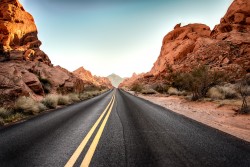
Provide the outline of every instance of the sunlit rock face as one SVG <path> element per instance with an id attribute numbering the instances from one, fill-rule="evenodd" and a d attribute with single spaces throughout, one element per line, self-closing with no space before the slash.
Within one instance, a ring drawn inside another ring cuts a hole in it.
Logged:
<path id="1" fill-rule="evenodd" d="M 151 85 L 158 83 L 163 83 L 167 81 L 163 78 L 168 75 L 168 67 L 172 67 L 173 70 L 182 72 L 189 71 L 200 65 L 206 65 L 215 70 L 227 72 L 230 81 L 234 81 L 247 73 L 250 73 L 250 0 L 235 0 L 230 6 L 224 17 L 221 20 L 219 24 L 215 26 L 211 32 L 209 27 L 203 24 L 190 24 L 182 27 L 181 24 L 177 24 L 174 28 L 174 30 L 168 33 L 164 38 L 160 54 L 151 71 L 135 80 L 133 79 L 126 79 L 125 83 L 133 84 L 130 81 Z"/>
<path id="2" fill-rule="evenodd" d="M 178 24 L 173 31 L 170 32 L 164 37 L 160 55 L 154 65 L 150 72 L 154 75 L 156 75 L 166 69 L 166 64 L 174 65 L 177 61 L 181 59 L 185 59 L 187 56 L 187 54 L 192 53 L 194 50 L 197 40 L 202 37 L 209 37 L 209 36 L 211 32 L 209 27 L 203 24 L 190 24 L 186 26 L 181 27 L 181 26 L 182 25 Z"/>
<path id="3" fill-rule="evenodd" d="M 0 3 L 0 98 L 0 105 L 14 101 L 20 96 L 30 96 L 38 99 L 49 93 L 61 93 L 63 94 L 73 92 L 80 92 L 84 90 L 84 85 L 83 81 L 70 72 L 63 68 L 58 66 L 54 67 L 49 58 L 44 52 L 39 49 L 41 42 L 37 36 L 37 29 L 32 15 L 25 11 L 22 5 L 16 0 L 1 0 Z"/>
<path id="4" fill-rule="evenodd" d="M 0 61 L 15 60 L 27 60 L 31 61 L 42 62 L 48 65 L 51 65 L 51 61 L 45 53 L 39 49 L 42 43 L 37 36 L 37 28 L 34 21 L 32 15 L 25 11 L 22 5 L 16 0 L 1 0 L 0 3 L 0 46 L 1 52 L 7 52 L 9 56 L 1 56 Z"/>

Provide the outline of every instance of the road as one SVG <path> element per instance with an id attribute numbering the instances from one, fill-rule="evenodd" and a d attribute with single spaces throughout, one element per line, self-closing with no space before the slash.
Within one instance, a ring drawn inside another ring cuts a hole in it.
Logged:
<path id="1" fill-rule="evenodd" d="M 18 124 L 4 128 L 0 130 L 0 167 L 8 166 L 27 167 L 41 166 L 45 167 L 78 166 L 108 167 L 159 166 L 177 167 L 187 166 L 204 167 L 208 166 L 215 167 L 242 167 L 250 167 L 250 143 L 244 141 L 177 114 L 154 104 L 117 89 L 115 89 L 94 98 L 63 108 L 55 110 L 49 113 L 43 114 Z"/>

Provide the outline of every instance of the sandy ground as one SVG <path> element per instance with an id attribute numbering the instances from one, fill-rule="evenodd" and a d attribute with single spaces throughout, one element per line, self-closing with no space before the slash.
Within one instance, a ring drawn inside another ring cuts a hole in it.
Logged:
<path id="1" fill-rule="evenodd" d="M 159 95 L 137 95 L 140 97 L 147 100 L 159 105 L 190 118 L 207 125 L 237 137 L 250 142 L 250 115 L 235 115 L 235 109 L 239 107 L 239 101 L 235 102 L 236 101 L 223 101 L 223 106 L 221 101 L 219 102 L 201 101 L 195 102 L 187 100 L 183 97 L 175 96 L 168 96 L 170 97 Z M 129 92 L 132 94 L 134 92 Z"/>

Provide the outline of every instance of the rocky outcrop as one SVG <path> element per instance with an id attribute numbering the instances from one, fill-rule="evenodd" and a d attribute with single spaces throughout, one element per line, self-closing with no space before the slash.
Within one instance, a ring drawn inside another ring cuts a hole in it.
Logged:
<path id="1" fill-rule="evenodd" d="M 24 10 L 23 6 L 16 0 L 1 0 L 0 3 L 0 105 L 14 101 L 18 96 L 30 96 L 34 98 L 40 98 L 49 93 L 57 93 L 82 92 L 84 89 L 84 82 L 65 69 L 58 66 L 54 67 L 49 58 L 44 52 L 39 49 L 41 42 L 37 36 L 37 29 L 32 16 Z"/>
<path id="2" fill-rule="evenodd" d="M 90 88 L 92 87 L 101 88 L 106 88 L 110 89 L 112 88 L 112 84 L 111 83 L 108 79 L 109 78 L 103 77 L 93 76 L 91 72 L 87 70 L 82 67 L 78 68 L 77 70 L 73 71 L 73 74 L 80 78 L 82 80 L 86 83 L 87 83 L 86 86 Z"/>
<path id="3" fill-rule="evenodd" d="M 54 94 L 59 93 L 64 94 L 72 92 L 82 92 L 84 89 L 84 83 L 80 79 L 76 77 L 71 73 L 64 69 L 58 66 L 54 67 L 49 66 L 43 63 L 29 62 L 25 61 L 21 62 L 16 62 L 13 61 L 9 62 L 0 62 L 0 95 L 7 99 L 0 99 L 0 104 L 4 102 L 10 102 L 14 101 L 17 97 L 22 96 L 30 96 L 34 98 L 40 98 L 45 95 L 49 93 L 53 93 Z"/>
<path id="4" fill-rule="evenodd" d="M 134 81 L 135 82 L 152 85 L 156 83 L 162 83 L 166 82 L 165 76 L 167 76 L 169 67 L 176 71 L 183 71 L 181 72 L 189 71 L 195 67 L 201 65 L 206 65 L 215 70 L 224 71 L 228 74 L 230 80 L 232 81 L 247 73 L 250 73 L 250 17 L 250 0 L 234 0 L 227 12 L 218 25 L 211 31 L 208 26 L 201 24 L 191 24 L 181 27 L 181 25 L 177 24 L 174 29 L 164 37 L 161 53 L 150 72 Z"/>
<path id="5" fill-rule="evenodd" d="M 160 55 L 154 65 L 150 72 L 151 74 L 156 75 L 164 70 L 165 70 L 167 64 L 171 65 L 176 63 L 176 61 L 183 59 L 185 59 L 187 54 L 192 53 L 194 50 L 196 42 L 199 38 L 203 37 L 209 37 L 209 36 L 211 32 L 209 27 L 203 24 L 190 24 L 186 26 L 181 27 L 179 23 L 175 28 L 174 30 L 169 33 L 164 37 Z"/>
<path id="6" fill-rule="evenodd" d="M 29 61 L 42 62 L 46 64 L 51 66 L 51 62 L 47 55 L 42 51 L 39 48 L 42 43 L 37 36 L 37 29 L 32 15 L 25 11 L 22 5 L 16 0 L 1 0 L 0 3 L 0 52 L 5 53 L 0 55 L 0 62 L 12 60 L 25 60 Z"/>
<path id="7" fill-rule="evenodd" d="M 109 88 L 109 89 L 113 88 L 113 86 L 109 79 L 106 77 L 94 76 L 94 77 L 96 81 L 101 87 L 105 88 Z"/>
<path id="8" fill-rule="evenodd" d="M 131 77 L 130 78 L 126 78 L 119 84 L 119 88 L 131 88 L 133 83 L 138 79 L 144 77 L 145 73 L 139 74 L 133 73 Z"/>

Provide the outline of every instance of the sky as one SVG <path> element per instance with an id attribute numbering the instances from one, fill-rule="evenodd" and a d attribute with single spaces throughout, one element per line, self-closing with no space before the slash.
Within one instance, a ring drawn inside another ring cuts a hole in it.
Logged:
<path id="1" fill-rule="evenodd" d="M 38 35 L 43 44 L 41 48 L 50 58 L 54 65 L 59 65 L 71 71 L 73 71 L 82 66 L 86 69 L 91 71 L 93 75 L 103 76 L 107 76 L 112 73 L 116 73 L 122 77 L 129 77 L 134 72 L 138 73 L 151 71 L 150 70 L 159 56 L 163 38 L 167 33 L 171 31 L 176 24 L 181 23 L 184 25 L 191 23 L 203 23 L 213 28 L 225 14 L 232 0 L 20 0 L 26 11 L 32 14 L 38 29 Z"/>

